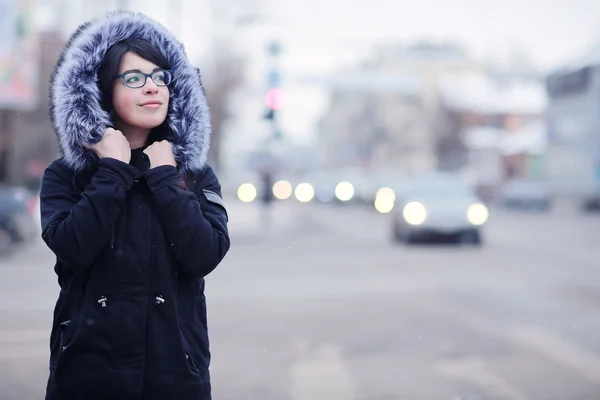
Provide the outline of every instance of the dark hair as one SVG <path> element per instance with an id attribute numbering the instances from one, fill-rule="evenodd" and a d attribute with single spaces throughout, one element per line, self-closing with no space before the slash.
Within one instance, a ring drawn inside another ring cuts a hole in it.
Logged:
<path id="1" fill-rule="evenodd" d="M 117 43 L 110 47 L 106 53 L 103 59 L 98 72 L 98 84 L 101 94 L 101 106 L 110 115 L 114 122 L 114 110 L 112 100 L 113 89 L 116 76 L 119 74 L 120 65 L 125 54 L 131 52 L 163 69 L 170 69 L 167 58 L 154 46 L 149 42 L 143 39 L 135 38 L 128 38 Z M 165 122 L 153 130 L 152 137 L 158 134 L 162 138 L 166 138 L 171 132 L 165 119 Z"/>

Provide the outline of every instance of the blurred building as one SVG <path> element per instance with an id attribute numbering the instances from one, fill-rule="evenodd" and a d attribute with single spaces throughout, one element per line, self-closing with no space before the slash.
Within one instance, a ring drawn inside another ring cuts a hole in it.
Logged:
<path id="1" fill-rule="evenodd" d="M 319 149 L 321 164 L 326 168 L 350 168 L 361 167 L 370 169 L 385 168 L 411 169 L 419 167 L 413 165 L 412 160 L 421 146 L 419 142 L 422 137 L 423 123 L 424 119 L 420 117 L 423 107 L 419 95 L 419 82 L 413 75 L 384 75 L 365 72 L 343 75 L 329 81 L 331 101 L 328 113 L 320 122 Z"/>
<path id="2" fill-rule="evenodd" d="M 35 189 L 46 165 L 58 155 L 57 145 L 49 119 L 48 100 L 49 78 L 64 43 L 60 35 L 55 31 L 40 31 L 36 25 L 36 10 L 31 0 L 5 0 L 3 4 L 3 23 L 1 28 L 0 45 L 0 89 L 0 181 L 5 184 L 30 186 Z"/>
<path id="3" fill-rule="evenodd" d="M 440 102 L 438 84 L 441 75 L 448 72 L 480 71 L 483 66 L 472 60 L 459 46 L 419 44 L 411 47 L 389 47 L 377 49 L 375 56 L 346 77 L 332 79 L 331 102 L 330 108 L 320 124 L 319 141 L 321 159 L 324 165 L 331 168 L 364 166 L 377 169 L 396 169 L 403 172 L 424 172 L 437 169 L 439 156 L 437 114 Z"/>
<path id="4" fill-rule="evenodd" d="M 547 120 L 549 136 L 549 145 L 546 166 L 546 175 L 554 194 L 578 198 L 586 208 L 600 208 L 600 44 L 585 55 L 551 74 L 547 77 L 546 84 L 549 97 L 549 103 Z"/>
<path id="5" fill-rule="evenodd" d="M 545 152 L 546 132 L 544 121 L 547 104 L 547 99 L 542 80 L 534 77 L 508 76 L 500 76 L 488 71 L 475 73 L 445 73 L 439 80 L 440 103 L 437 118 L 438 123 L 439 165 L 442 170 L 464 170 L 468 172 L 474 184 L 480 188 L 486 197 L 506 179 L 530 177 L 539 177 L 541 166 L 541 155 Z"/>
<path id="6" fill-rule="evenodd" d="M 6 108 L 0 111 L 3 121 L 1 132 L 0 163 L 0 181 L 11 184 L 22 184 L 34 175 L 39 173 L 39 168 L 31 167 L 41 163 L 44 167 L 58 156 L 58 147 L 49 118 L 49 104 L 48 100 L 49 86 L 49 79 L 64 43 L 59 35 L 55 32 L 38 33 L 40 53 L 38 59 L 38 70 L 39 82 L 36 86 L 36 95 L 37 101 L 32 106 L 25 109 L 18 109 Z"/>

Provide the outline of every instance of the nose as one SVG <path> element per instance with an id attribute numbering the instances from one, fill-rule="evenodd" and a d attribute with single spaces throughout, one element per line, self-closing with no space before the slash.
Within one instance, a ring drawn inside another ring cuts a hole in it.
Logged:
<path id="1" fill-rule="evenodd" d="M 144 87 L 144 92 L 147 94 L 154 94 L 158 92 L 158 87 L 155 83 L 151 78 L 148 78 Z"/>

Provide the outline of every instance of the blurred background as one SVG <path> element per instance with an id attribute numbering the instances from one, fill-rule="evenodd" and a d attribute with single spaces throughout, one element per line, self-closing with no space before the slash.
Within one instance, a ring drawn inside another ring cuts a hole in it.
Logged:
<path id="1" fill-rule="evenodd" d="M 600 2 L 589 0 L 470 1 L 203 0 L 0 0 L 0 400 L 42 399 L 48 370 L 48 337 L 57 288 L 53 257 L 40 239 L 39 186 L 45 167 L 60 155 L 48 116 L 49 77 L 67 38 L 81 23 L 115 9 L 140 11 L 162 23 L 184 43 L 190 61 L 201 69 L 211 109 L 213 135 L 209 161 L 220 178 L 230 219 L 232 249 L 223 264 L 206 279 L 213 362 L 211 369 L 215 399 L 332 400 L 451 399 L 600 400 L 600 248 L 598 244 L 600 193 Z"/>

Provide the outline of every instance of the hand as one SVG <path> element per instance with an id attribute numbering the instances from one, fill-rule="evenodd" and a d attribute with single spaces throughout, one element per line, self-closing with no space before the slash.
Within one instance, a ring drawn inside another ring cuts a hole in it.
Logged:
<path id="1" fill-rule="evenodd" d="M 161 141 L 155 142 L 146 148 L 143 152 L 150 158 L 150 168 L 154 168 L 160 166 L 166 165 L 177 166 L 173 152 L 172 144 L 169 141 L 163 140 Z"/>
<path id="2" fill-rule="evenodd" d="M 119 131 L 112 128 L 107 128 L 100 142 L 92 146 L 91 149 L 97 154 L 99 158 L 113 158 L 128 164 L 131 158 L 131 149 L 129 143 L 123 134 Z"/>

